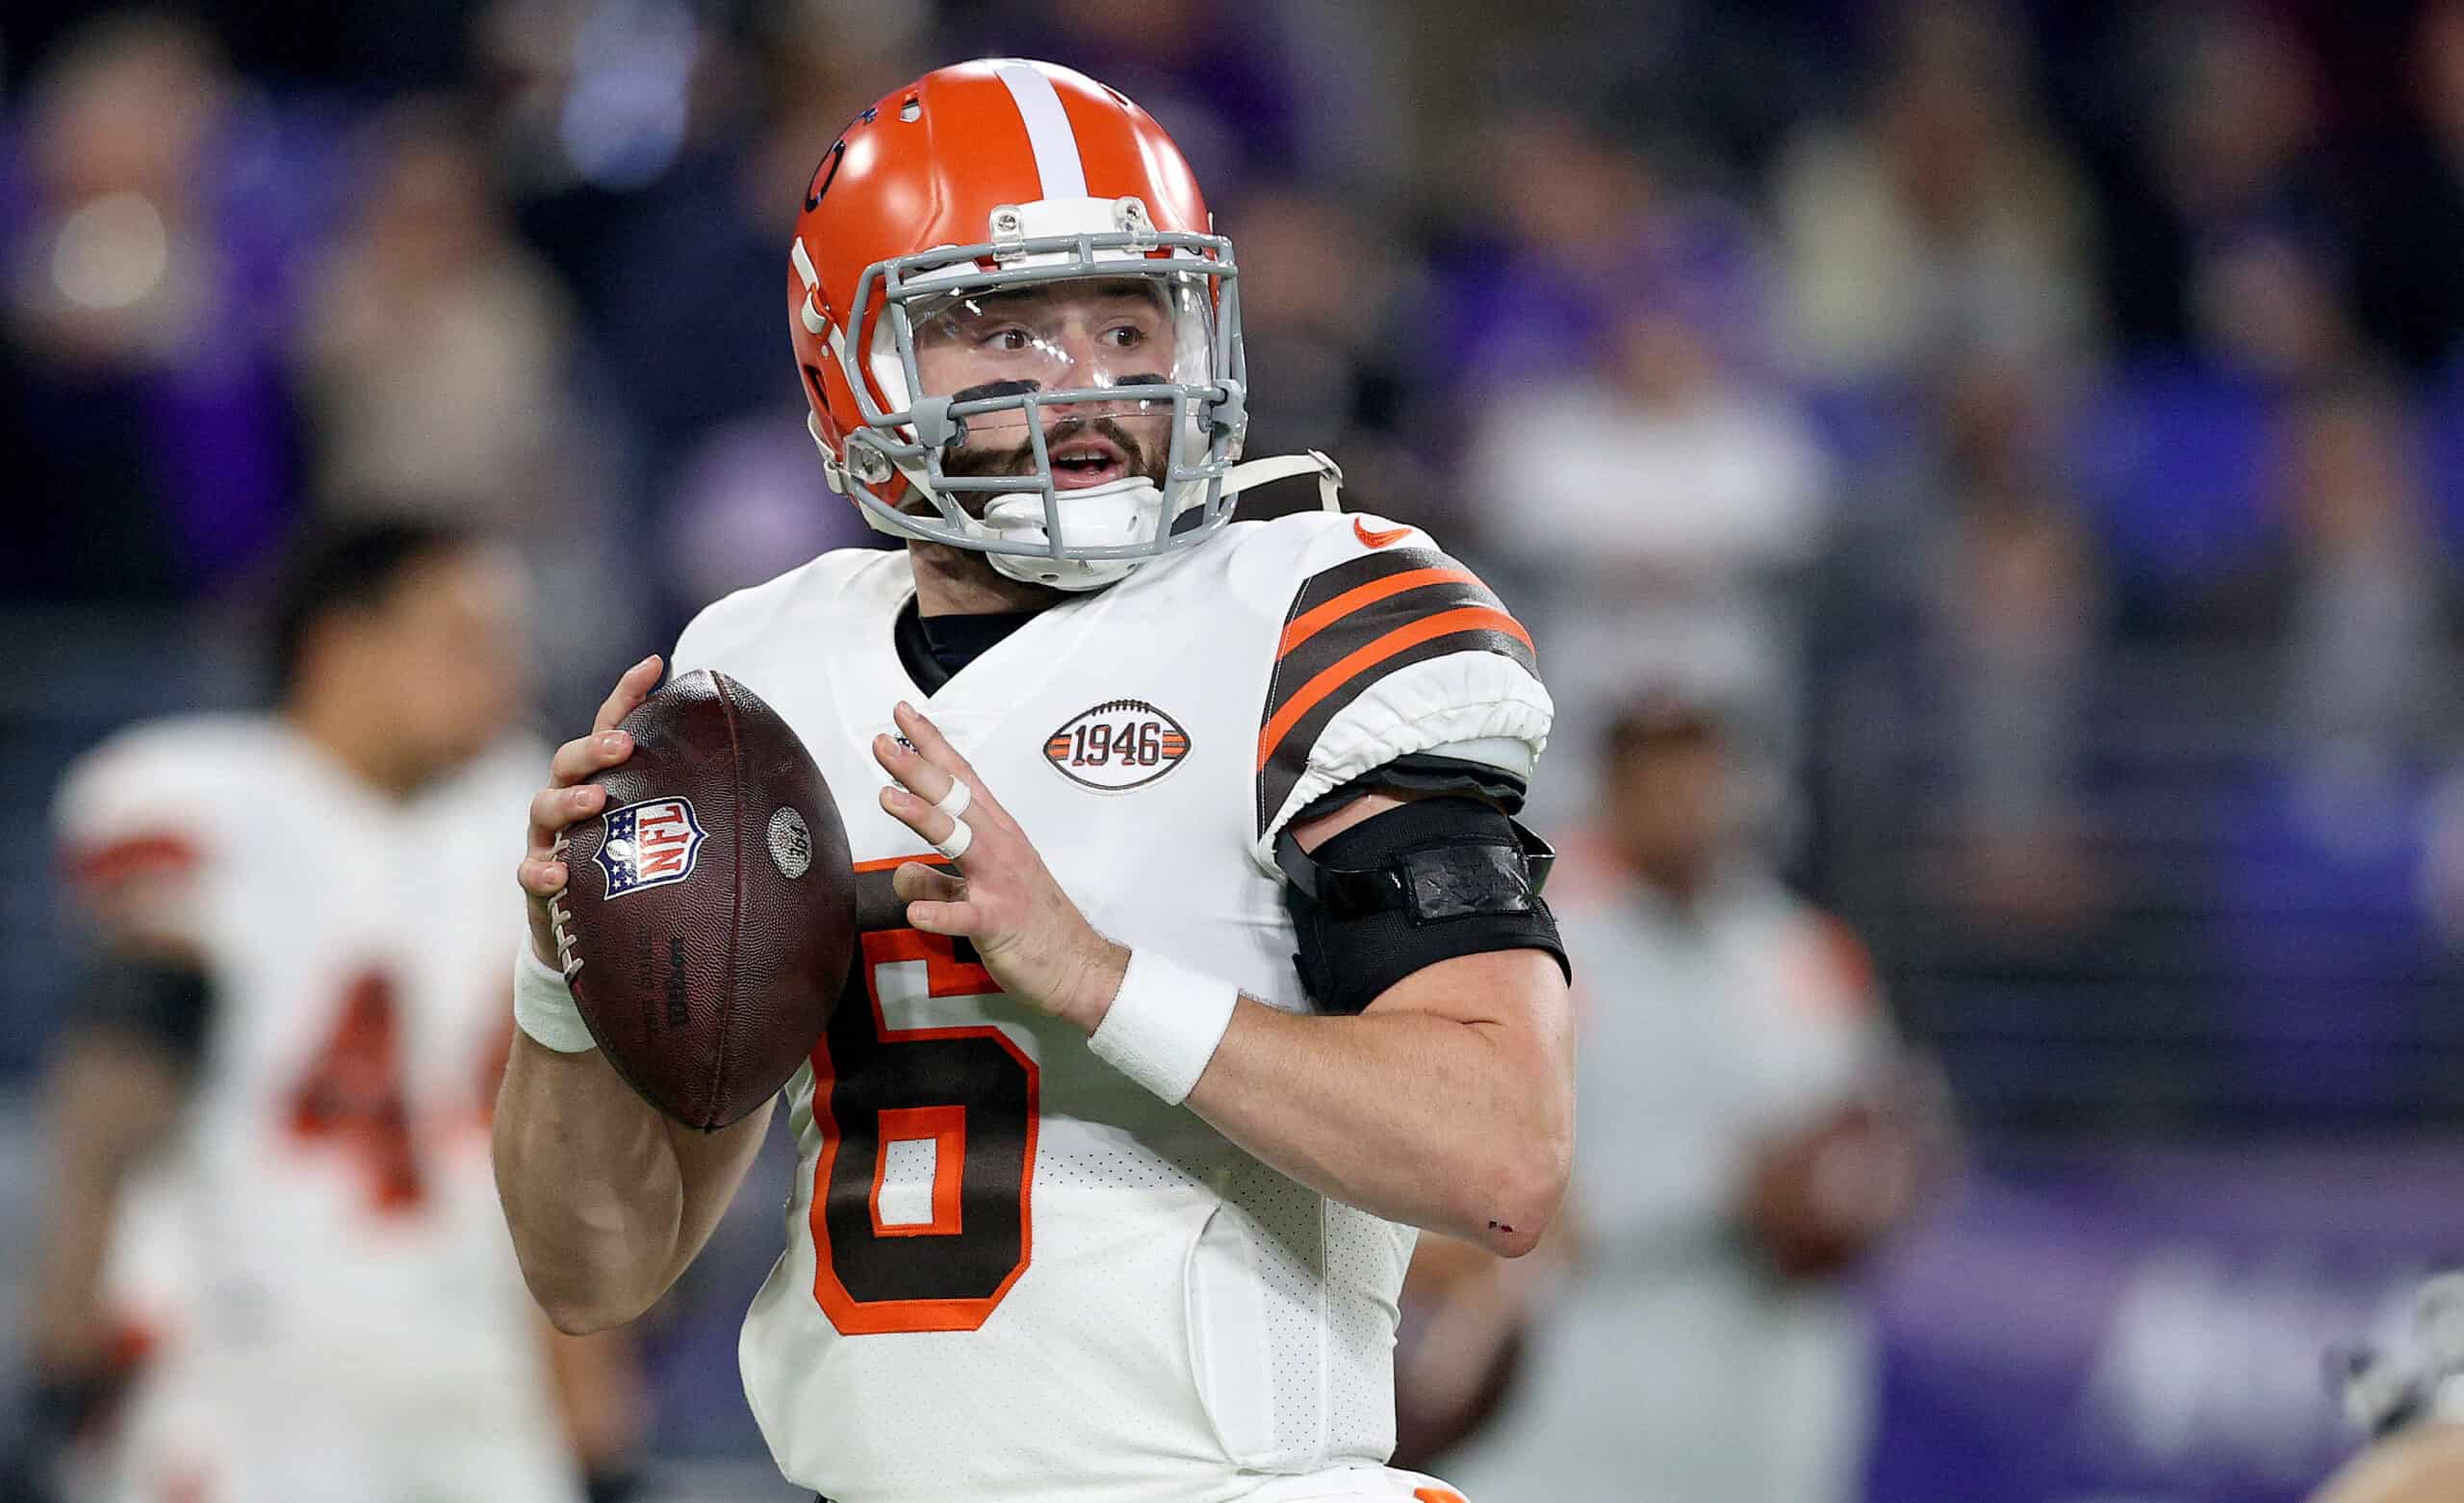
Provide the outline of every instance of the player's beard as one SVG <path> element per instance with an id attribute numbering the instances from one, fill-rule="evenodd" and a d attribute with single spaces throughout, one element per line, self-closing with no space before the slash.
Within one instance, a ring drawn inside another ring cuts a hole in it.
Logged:
<path id="1" fill-rule="evenodd" d="M 1071 439 L 1090 434 L 1107 440 L 1120 450 L 1128 474 L 1144 476 L 1161 490 L 1166 480 L 1164 457 L 1138 440 L 1125 423 L 1107 414 L 1091 417 L 1063 417 L 1045 430 L 1046 453 Z M 1002 477 L 1034 475 L 1037 471 L 1036 448 L 1031 438 L 1008 448 L 971 446 L 944 455 L 943 474 L 953 477 Z M 999 494 L 962 490 L 951 497 L 969 517 L 981 520 L 987 506 Z M 1070 491 L 1063 488 L 1058 496 L 1065 508 Z"/>

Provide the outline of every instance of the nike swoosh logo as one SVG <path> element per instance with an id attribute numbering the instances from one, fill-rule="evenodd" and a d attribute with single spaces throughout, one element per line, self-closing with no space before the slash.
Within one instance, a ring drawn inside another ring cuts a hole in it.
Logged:
<path id="1" fill-rule="evenodd" d="M 1408 526 L 1400 526 L 1389 529 L 1374 530 L 1368 528 L 1360 519 L 1354 518 L 1354 534 L 1363 545 L 1373 549 L 1383 548 L 1404 537 L 1415 529 Z"/>

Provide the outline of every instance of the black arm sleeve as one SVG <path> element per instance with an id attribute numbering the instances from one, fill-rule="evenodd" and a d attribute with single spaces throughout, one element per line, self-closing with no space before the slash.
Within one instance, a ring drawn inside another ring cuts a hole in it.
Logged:
<path id="1" fill-rule="evenodd" d="M 1444 795 L 1406 802 L 1337 834 L 1304 856 L 1288 828 L 1278 839 L 1277 856 L 1288 877 L 1284 897 L 1299 940 L 1295 960 L 1305 989 L 1321 1012 L 1358 1013 L 1394 983 L 1430 964 L 1467 955 L 1526 948 L 1548 952 L 1572 976 L 1553 916 L 1538 892 L 1532 843 L 1498 806 L 1480 798 Z"/>
<path id="2" fill-rule="evenodd" d="M 206 973 L 191 962 L 105 951 L 97 955 L 89 967 L 74 1021 L 79 1025 L 117 1030 L 142 1037 L 166 1049 L 183 1068 L 192 1067 L 202 1056 L 213 1010 L 212 988 Z"/>

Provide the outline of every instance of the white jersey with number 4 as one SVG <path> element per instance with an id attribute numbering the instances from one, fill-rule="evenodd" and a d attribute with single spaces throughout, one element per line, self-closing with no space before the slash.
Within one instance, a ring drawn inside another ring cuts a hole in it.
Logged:
<path id="1" fill-rule="evenodd" d="M 172 933 L 200 958 L 213 991 L 204 1045 L 170 1140 L 130 1188 L 112 1257 L 110 1295 L 160 1333 L 160 1360 L 131 1415 L 124 1495 L 282 1503 L 336 1497 L 564 1500 L 578 1495 L 547 1381 L 539 1320 L 523 1287 L 492 1181 L 486 1121 L 510 1038 L 507 963 L 524 922 L 507 881 L 545 750 L 526 741 L 505 746 L 406 802 L 382 797 L 277 718 L 212 715 L 155 723 L 118 734 L 73 767 L 57 801 L 58 835 L 71 880 L 94 904 L 141 903 L 147 926 Z"/>
<path id="2" fill-rule="evenodd" d="M 858 865 L 862 954 L 825 1038 L 787 1090 L 802 1165 L 788 1204 L 789 1246 L 750 1311 L 740 1349 L 748 1395 L 784 1474 L 843 1503 L 1210 1503 L 1285 1488 L 1276 1479 L 1381 1463 L 1393 1447 L 1392 1350 L 1399 1290 L 1415 1234 L 1298 1185 L 1096 1059 L 1080 1032 L 1005 997 L 963 947 L 907 929 L 888 877 L 923 848 L 875 802 L 885 778 L 868 749 L 902 698 L 923 707 L 1016 819 L 1093 926 L 1117 941 L 1165 953 L 1284 1008 L 1304 1007 L 1271 839 L 1310 801 L 1401 755 L 1434 752 L 1529 775 L 1551 717 L 1527 635 L 1487 589 L 1413 529 L 1324 514 L 1239 524 L 1111 588 L 1045 609 L 927 697 L 908 678 L 894 646 L 893 621 L 915 592 L 905 553 L 839 551 L 709 607 L 682 636 L 675 667 L 734 675 L 795 727 L 834 789 Z"/>

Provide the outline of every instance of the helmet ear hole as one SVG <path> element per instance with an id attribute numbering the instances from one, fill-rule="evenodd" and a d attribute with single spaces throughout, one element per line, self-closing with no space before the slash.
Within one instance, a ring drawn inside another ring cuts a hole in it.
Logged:
<path id="1" fill-rule="evenodd" d="M 808 385 L 813 405 L 817 412 L 828 412 L 830 405 L 829 398 L 819 368 L 809 363 L 802 363 L 799 367 Z"/>

